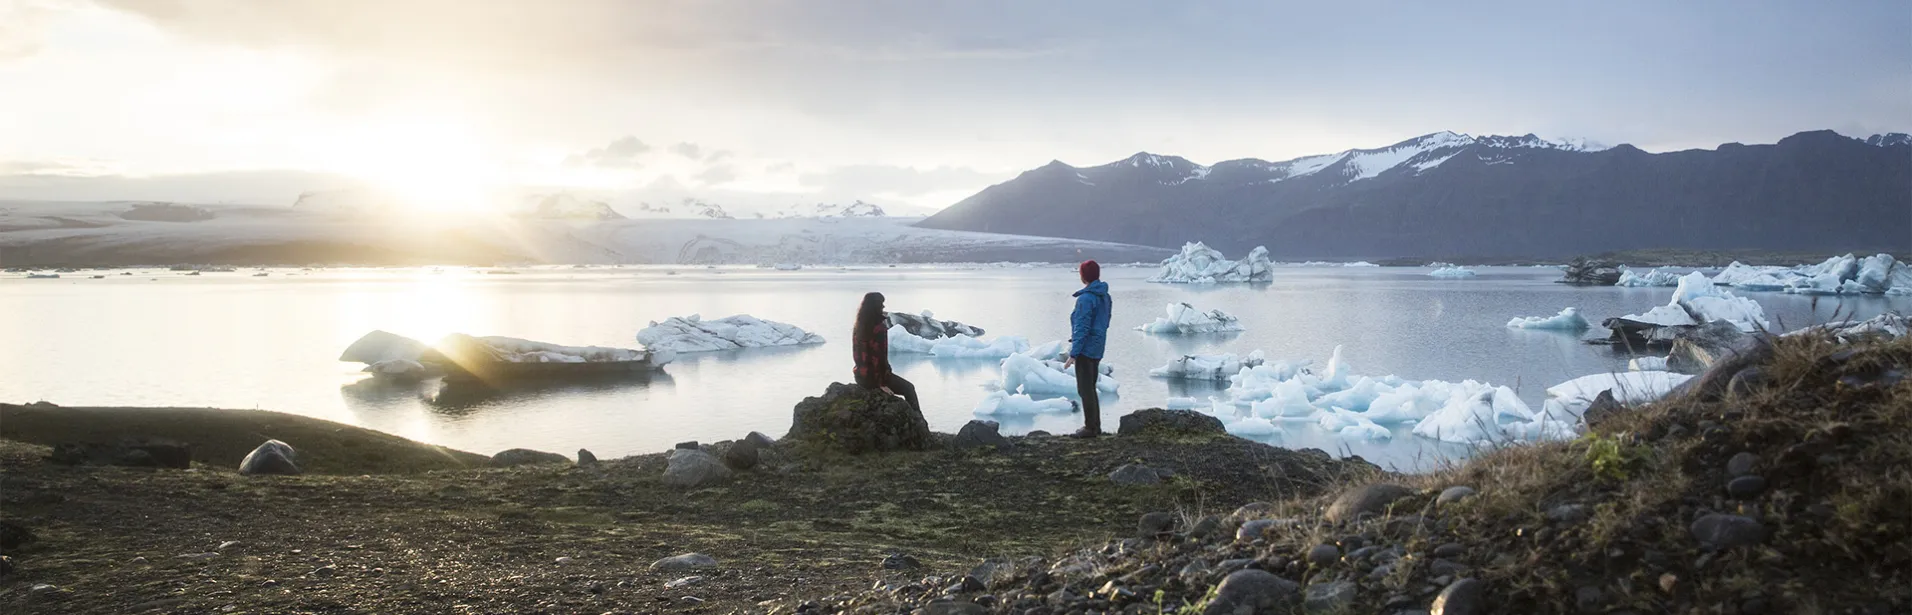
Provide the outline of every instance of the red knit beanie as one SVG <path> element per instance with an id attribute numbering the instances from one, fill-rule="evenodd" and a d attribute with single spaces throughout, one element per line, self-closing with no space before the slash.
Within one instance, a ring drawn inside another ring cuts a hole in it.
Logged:
<path id="1" fill-rule="evenodd" d="M 1083 262 L 1079 266 L 1079 272 L 1082 282 L 1086 284 L 1092 282 L 1099 280 L 1099 264 L 1093 260 L 1088 260 Z"/>

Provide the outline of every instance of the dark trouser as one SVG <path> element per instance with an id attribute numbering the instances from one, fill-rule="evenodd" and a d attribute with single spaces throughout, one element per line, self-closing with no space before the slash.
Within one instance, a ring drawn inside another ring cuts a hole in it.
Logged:
<path id="1" fill-rule="evenodd" d="M 892 373 L 884 377 L 871 377 L 859 376 L 855 379 L 859 385 L 872 390 L 887 387 L 895 394 L 903 397 L 908 404 L 920 414 L 921 409 L 915 388 L 912 383 Z"/>
<path id="2" fill-rule="evenodd" d="M 1077 356 L 1075 360 L 1075 364 L 1078 394 L 1082 401 L 1082 407 L 1086 429 L 1097 432 L 1101 430 L 1100 425 L 1099 402 L 1096 384 L 1099 376 L 1099 359 Z"/>

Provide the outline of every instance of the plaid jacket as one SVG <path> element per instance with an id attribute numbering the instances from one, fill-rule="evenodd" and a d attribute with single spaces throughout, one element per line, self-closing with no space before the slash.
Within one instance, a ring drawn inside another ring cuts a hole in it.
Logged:
<path id="1" fill-rule="evenodd" d="M 881 319 L 866 330 L 853 331 L 854 374 L 859 380 L 866 379 L 877 380 L 888 376 L 892 372 L 888 357 L 887 330 L 887 319 Z"/>

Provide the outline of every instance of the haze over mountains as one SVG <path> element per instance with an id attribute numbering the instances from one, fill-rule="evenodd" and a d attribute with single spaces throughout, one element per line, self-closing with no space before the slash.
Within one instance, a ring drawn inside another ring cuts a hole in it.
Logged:
<path id="1" fill-rule="evenodd" d="M 1434 133 L 1377 149 L 1360 149 L 1277 162 L 1243 158 L 1204 166 L 1179 157 L 1142 153 L 1106 165 L 1078 168 L 1056 161 L 979 192 L 918 224 L 927 228 L 1064 237 L 1171 247 L 1196 239 L 1235 254 L 1263 244 L 1278 258 L 1493 257 L 1559 257 L 1615 250 L 1664 248 L 1835 251 L 1912 249 L 1912 137 L 1896 132 L 1857 140 L 1831 131 L 1801 132 L 1769 145 L 1724 144 L 1715 149 L 1649 153 L 1627 144 L 1610 147 L 1583 141 L 1548 141 L 1531 135 L 1474 137 L 1450 132 Z"/>

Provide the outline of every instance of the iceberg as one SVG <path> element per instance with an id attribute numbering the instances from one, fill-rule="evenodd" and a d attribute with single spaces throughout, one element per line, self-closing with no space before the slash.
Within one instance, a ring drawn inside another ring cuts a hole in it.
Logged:
<path id="1" fill-rule="evenodd" d="M 1436 268 L 1427 274 L 1428 276 L 1442 278 L 1469 278 L 1474 277 L 1478 274 L 1471 269 L 1451 264 L 1435 264 Z"/>
<path id="2" fill-rule="evenodd" d="M 1640 274 L 1630 269 L 1624 269 L 1620 278 L 1614 285 L 1625 287 L 1676 287 L 1682 275 L 1665 268 L 1656 268 L 1645 274 Z"/>
<path id="3" fill-rule="evenodd" d="M 1273 266 L 1265 247 L 1259 246 L 1253 249 L 1246 258 L 1239 261 L 1228 260 L 1220 252 L 1206 246 L 1200 242 L 1192 242 L 1184 245 L 1180 253 L 1161 262 L 1164 271 L 1146 281 L 1160 283 L 1181 283 L 1204 284 L 1227 283 L 1268 282 L 1273 280 Z"/>
<path id="4" fill-rule="evenodd" d="M 1568 307 L 1552 317 L 1518 317 L 1511 320 L 1505 326 L 1509 328 L 1526 329 L 1569 330 L 1584 330 L 1590 328 L 1590 323 L 1578 313 L 1577 308 Z"/>
<path id="5" fill-rule="evenodd" d="M 984 335 L 984 329 L 954 321 L 936 320 L 931 311 L 925 310 L 918 315 L 901 312 L 890 312 L 887 317 L 892 329 L 900 328 L 915 336 L 930 340 L 959 336 L 980 337 Z"/>
<path id="6" fill-rule="evenodd" d="M 1448 398 L 1441 408 L 1416 424 L 1413 431 L 1416 435 L 1441 441 L 1486 446 L 1558 431 L 1534 423 L 1557 420 L 1535 414 L 1510 387 L 1485 385 L 1469 380 L 1450 388 Z"/>
<path id="7" fill-rule="evenodd" d="M 1167 304 L 1166 318 L 1157 318 L 1154 322 L 1136 327 L 1135 330 L 1157 334 L 1196 334 L 1226 332 L 1239 332 L 1244 330 L 1237 317 L 1218 309 L 1206 311 L 1199 310 L 1187 303 Z"/>
<path id="8" fill-rule="evenodd" d="M 1594 374 L 1573 379 L 1546 389 L 1550 400 L 1557 402 L 1563 410 L 1575 417 L 1580 417 L 1591 405 L 1594 399 L 1602 392 L 1611 391 L 1615 400 L 1623 404 L 1632 405 L 1656 401 L 1693 376 L 1664 371 L 1634 371 L 1621 373 Z"/>
<path id="9" fill-rule="evenodd" d="M 1267 419 L 1256 417 L 1242 417 L 1220 416 L 1223 421 L 1225 431 L 1233 435 L 1250 438 L 1263 438 L 1280 435 L 1283 431 Z"/>
<path id="10" fill-rule="evenodd" d="M 1076 412 L 1080 409 L 1076 403 L 1068 399 L 1054 398 L 1037 400 L 1026 394 L 1014 394 L 1004 391 L 994 391 L 985 397 L 974 410 L 974 414 L 984 416 L 1025 415 L 1064 413 Z"/>
<path id="11" fill-rule="evenodd" d="M 748 315 L 737 315 L 705 322 L 698 314 L 684 317 L 673 317 L 661 322 L 653 321 L 636 335 L 637 341 L 652 351 L 700 352 L 762 347 L 819 344 L 824 343 L 824 338 L 792 325 L 758 319 Z"/>
<path id="12" fill-rule="evenodd" d="M 1013 394 L 1035 395 L 1076 396 L 1076 366 L 1064 367 L 1064 362 L 1050 357 L 1059 357 L 1067 342 L 1055 341 L 1022 353 L 1011 354 L 1003 359 L 1000 365 L 1000 379 L 996 384 L 997 388 Z M 1100 366 L 1101 375 L 1096 382 L 1099 394 L 1114 395 L 1118 393 L 1119 385 L 1113 377 L 1113 367 L 1105 363 Z"/>
<path id="13" fill-rule="evenodd" d="M 1898 313 L 1886 313 L 1864 321 L 1829 323 L 1808 327 L 1786 333 L 1783 337 L 1824 334 L 1841 343 L 1851 343 L 1868 339 L 1881 339 L 1888 340 L 1902 338 L 1912 333 L 1912 318 Z"/>
<path id="14" fill-rule="evenodd" d="M 1163 366 L 1150 371 L 1152 377 L 1197 380 L 1226 381 L 1246 368 L 1256 367 L 1265 363 L 1261 351 L 1254 351 L 1244 359 L 1233 354 L 1211 355 L 1187 355 L 1171 360 Z"/>
<path id="15" fill-rule="evenodd" d="M 1861 292 L 1870 293 L 1882 293 L 1891 288 L 1892 273 L 1899 265 L 1894 257 L 1888 254 L 1881 253 L 1861 260 L 1857 271 L 1851 281 Z"/>
<path id="16" fill-rule="evenodd" d="M 1649 356 L 1644 357 L 1637 357 L 1630 360 L 1628 364 L 1628 370 L 1633 372 L 1652 371 L 1664 371 L 1668 370 L 1668 361 L 1667 357 Z"/>
<path id="17" fill-rule="evenodd" d="M 1703 273 L 1695 272 L 1681 278 L 1673 296 L 1673 305 L 1683 306 L 1699 322 L 1709 322 L 1724 320 L 1748 332 L 1770 328 L 1762 306 L 1753 299 L 1739 297 L 1717 287 Z"/>

